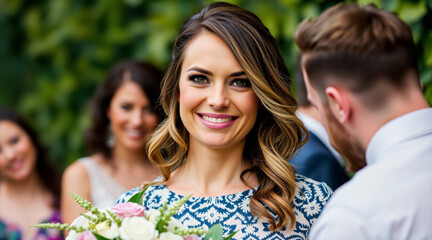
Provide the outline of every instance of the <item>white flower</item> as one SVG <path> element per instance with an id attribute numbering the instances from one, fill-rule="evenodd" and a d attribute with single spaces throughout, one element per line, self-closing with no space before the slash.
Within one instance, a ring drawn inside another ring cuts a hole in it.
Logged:
<path id="1" fill-rule="evenodd" d="M 183 225 L 180 221 L 174 218 L 171 218 L 168 223 L 167 230 L 171 232 L 174 232 L 180 230 L 187 230 L 187 227 Z"/>
<path id="2" fill-rule="evenodd" d="M 144 215 L 148 216 L 147 220 L 148 220 L 154 224 L 155 225 L 157 224 L 156 220 L 161 214 L 159 210 L 151 209 L 149 209 L 150 210 L 146 211 L 146 214 Z"/>
<path id="3" fill-rule="evenodd" d="M 99 223 L 95 226 L 96 230 L 96 233 L 106 238 L 111 239 L 118 237 L 120 233 L 117 224 L 114 222 L 111 223 L 111 225 L 110 227 L 106 221 Z"/>
<path id="4" fill-rule="evenodd" d="M 163 232 L 165 233 L 161 233 L 159 237 L 159 240 L 183 240 L 183 237 L 175 234 L 171 232 Z"/>
<path id="5" fill-rule="evenodd" d="M 120 236 L 122 240 L 151 240 L 157 237 L 158 233 L 156 229 L 155 230 L 155 225 L 151 222 L 142 217 L 130 217 L 132 218 L 128 218 L 124 219 L 120 228 Z"/>
<path id="6" fill-rule="evenodd" d="M 75 240 L 83 233 L 78 233 L 72 230 L 73 231 L 70 231 L 68 235 L 65 239 L 66 240 Z"/>
<path id="7" fill-rule="evenodd" d="M 80 216 L 74 220 L 71 225 L 72 226 L 82 227 L 86 227 L 86 229 L 89 225 L 89 220 L 86 218 L 82 216 Z M 82 233 L 78 233 L 73 230 L 71 230 L 66 238 L 66 240 L 74 240 L 78 238 Z"/>

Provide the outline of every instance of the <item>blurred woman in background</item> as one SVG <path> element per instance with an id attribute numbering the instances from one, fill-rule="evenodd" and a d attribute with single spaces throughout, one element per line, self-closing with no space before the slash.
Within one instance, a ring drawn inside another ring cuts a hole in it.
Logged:
<path id="1" fill-rule="evenodd" d="M 82 158 L 67 167 L 63 175 L 62 188 L 61 208 L 65 223 L 71 223 L 83 210 L 74 200 L 71 195 L 71 191 L 90 201 L 97 207 L 101 208 L 111 206 L 120 194 L 144 181 L 150 181 L 159 175 L 159 171 L 148 160 L 145 148 L 147 140 L 162 118 L 161 111 L 157 109 L 162 74 L 158 69 L 149 64 L 136 61 L 126 61 L 118 64 L 110 71 L 106 79 L 97 91 L 92 103 L 92 113 L 91 126 L 85 136 L 87 143 L 94 153 L 89 157 Z"/>
<path id="2" fill-rule="evenodd" d="M 61 175 L 57 168 L 48 161 L 46 150 L 40 142 L 36 133 L 24 119 L 16 113 L 5 107 L 0 106 L 0 223 L 0 239 L 36 239 L 40 240 L 47 239 L 51 240 L 64 239 L 61 231 L 53 229 L 37 229 L 30 226 L 45 222 L 61 222 L 59 206 L 60 194 L 60 183 Z"/>

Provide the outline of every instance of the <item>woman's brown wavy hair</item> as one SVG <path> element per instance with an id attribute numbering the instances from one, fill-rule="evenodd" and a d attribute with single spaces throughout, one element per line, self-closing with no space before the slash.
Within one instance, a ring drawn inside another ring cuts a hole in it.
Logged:
<path id="1" fill-rule="evenodd" d="M 256 15 L 232 4 L 216 2 L 208 5 L 198 13 L 187 19 L 181 28 L 173 48 L 172 61 L 163 80 L 161 95 L 161 102 L 165 112 L 168 116 L 154 133 L 148 143 L 147 148 L 150 160 L 159 167 L 162 173 L 164 182 L 169 179 L 171 172 L 183 164 L 188 148 L 189 141 L 188 134 L 179 116 L 178 96 L 179 92 L 179 80 L 184 54 L 189 42 L 204 30 L 210 31 L 220 37 L 231 50 L 248 77 L 255 93 L 258 97 L 262 106 L 259 110 L 255 125 L 247 136 L 244 152 L 244 159 L 248 160 L 251 167 L 242 172 L 241 179 L 247 186 L 253 187 L 248 185 L 244 178 L 246 173 L 255 173 L 259 182 L 258 190 L 253 194 L 250 203 L 250 211 L 256 216 L 265 218 L 271 225 L 272 230 L 280 229 L 286 226 L 293 228 L 295 224 L 295 215 L 291 204 L 296 190 L 295 173 L 287 161 L 304 143 L 307 138 L 305 128 L 295 114 L 297 104 L 289 89 L 290 80 L 288 70 L 279 52 L 277 42 Z M 277 215 L 274 218 L 267 208 Z"/>

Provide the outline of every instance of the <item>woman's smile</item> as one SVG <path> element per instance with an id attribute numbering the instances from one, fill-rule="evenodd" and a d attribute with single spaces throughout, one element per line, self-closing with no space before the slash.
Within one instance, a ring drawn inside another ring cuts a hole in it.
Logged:
<path id="1" fill-rule="evenodd" d="M 227 115 L 218 114 L 206 113 L 197 113 L 198 116 L 202 121 L 204 125 L 212 129 L 223 129 L 228 127 L 232 125 L 238 118 L 237 116 Z"/>
<path id="2" fill-rule="evenodd" d="M 124 131 L 129 138 L 134 139 L 138 139 L 136 140 L 143 138 L 145 136 L 145 132 L 141 130 L 136 130 L 128 129 Z"/>
<path id="3" fill-rule="evenodd" d="M 23 168 L 24 164 L 25 163 L 23 159 L 16 159 L 14 160 L 9 164 L 8 169 L 13 172 L 16 172 Z"/>

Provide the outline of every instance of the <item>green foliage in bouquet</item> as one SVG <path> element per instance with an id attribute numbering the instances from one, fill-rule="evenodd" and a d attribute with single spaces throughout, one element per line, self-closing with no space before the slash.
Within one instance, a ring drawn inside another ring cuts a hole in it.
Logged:
<path id="1" fill-rule="evenodd" d="M 121 235 L 113 238 L 108 238 L 102 235 L 99 230 L 101 228 L 110 229 L 113 224 L 120 227 L 126 219 L 123 219 L 111 209 L 107 209 L 101 210 L 95 207 L 89 202 L 78 195 L 72 192 L 73 199 L 83 208 L 89 212 L 87 213 L 81 213 L 81 216 L 88 220 L 88 226 L 80 226 L 74 225 L 75 221 L 71 225 L 56 223 L 45 223 L 36 225 L 33 227 L 44 228 L 52 228 L 60 230 L 73 231 L 77 233 L 83 233 L 87 231 L 91 232 L 97 240 L 122 240 Z M 188 200 L 193 195 L 189 195 L 182 198 L 178 201 L 169 206 L 167 201 L 156 211 L 160 213 L 155 216 L 155 227 L 159 235 L 160 234 L 170 232 L 176 235 L 183 237 L 192 235 L 203 236 L 205 240 L 228 240 L 232 238 L 236 232 L 231 233 L 228 237 L 223 238 L 223 227 L 219 224 L 215 224 L 208 230 L 197 228 L 176 227 L 170 231 L 169 226 L 171 221 L 179 221 L 171 218 Z M 144 189 L 144 190 L 132 196 L 128 202 L 142 206 L 143 202 L 142 198 L 147 188 Z"/>

